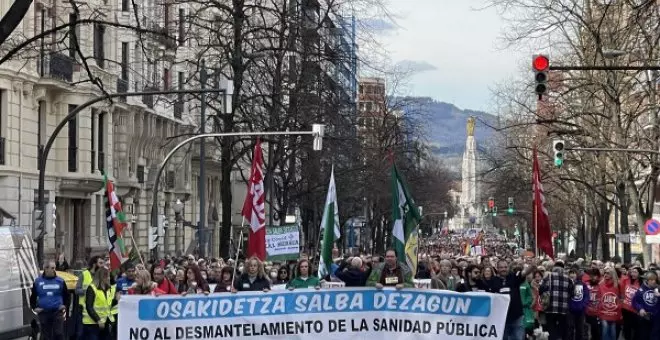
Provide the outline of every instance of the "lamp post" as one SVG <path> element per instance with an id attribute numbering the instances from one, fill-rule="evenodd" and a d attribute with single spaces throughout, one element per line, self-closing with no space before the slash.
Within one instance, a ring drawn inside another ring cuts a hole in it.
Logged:
<path id="1" fill-rule="evenodd" d="M 182 216 L 181 216 L 185 206 L 183 202 L 179 199 L 177 199 L 173 206 L 173 208 L 175 215 L 175 251 L 178 257 L 180 254 L 182 244 L 181 239 L 182 232 L 180 224 L 182 220 Z M 185 247 L 185 242 L 182 246 Z"/>
<path id="2" fill-rule="evenodd" d="M 288 131 L 266 132 L 241 132 L 213 133 L 199 134 L 188 138 L 176 145 L 164 158 L 159 167 L 154 180 L 154 185 L 152 191 L 151 226 L 152 230 L 157 230 L 158 226 L 158 196 L 160 180 L 165 167 L 172 156 L 184 146 L 198 139 L 225 137 L 238 137 L 261 136 L 284 136 L 291 135 L 298 136 L 309 135 L 313 136 L 313 150 L 318 151 L 322 150 L 322 142 L 324 135 L 324 130 L 325 126 L 321 124 L 312 124 L 312 131 Z M 158 246 L 153 249 L 153 257 L 158 259 Z M 198 227 L 198 235 L 205 231 Z"/>

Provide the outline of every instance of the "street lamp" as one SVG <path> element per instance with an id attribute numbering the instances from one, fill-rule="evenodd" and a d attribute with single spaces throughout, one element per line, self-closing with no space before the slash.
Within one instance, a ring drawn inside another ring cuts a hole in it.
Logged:
<path id="1" fill-rule="evenodd" d="M 178 257 L 181 248 L 180 246 L 181 232 L 181 228 L 179 227 L 179 223 L 182 219 L 181 215 L 183 211 L 185 206 L 183 202 L 179 199 L 177 199 L 173 206 L 173 208 L 175 215 L 175 250 Z M 185 243 L 184 246 L 185 248 Z"/>

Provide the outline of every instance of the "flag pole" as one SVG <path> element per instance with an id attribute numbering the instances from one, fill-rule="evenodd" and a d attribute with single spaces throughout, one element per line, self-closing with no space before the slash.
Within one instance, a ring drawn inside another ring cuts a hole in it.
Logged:
<path id="1" fill-rule="evenodd" d="M 132 231 L 132 227 L 131 226 L 131 230 L 130 237 L 132 242 L 132 246 L 135 248 L 137 248 L 137 244 L 134 238 Z M 145 265 L 142 257 L 140 253 L 139 248 L 137 251 L 138 257 L 140 261 L 143 266 Z"/>
<path id="2" fill-rule="evenodd" d="M 243 215 L 241 226 L 241 232 L 239 238 L 239 243 L 236 251 L 234 265 L 232 277 L 232 286 L 235 279 L 238 265 L 238 258 L 243 244 L 244 232 L 245 223 L 246 219 Z"/>

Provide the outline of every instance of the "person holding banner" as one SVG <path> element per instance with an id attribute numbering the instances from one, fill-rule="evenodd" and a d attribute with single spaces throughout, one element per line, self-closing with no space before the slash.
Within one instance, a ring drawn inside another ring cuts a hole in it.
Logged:
<path id="1" fill-rule="evenodd" d="M 135 282 L 133 286 L 128 289 L 128 295 L 145 295 L 158 296 L 163 295 L 166 293 L 157 287 L 159 285 L 151 280 L 151 276 L 149 272 L 145 270 L 140 270 L 135 273 Z"/>
<path id="2" fill-rule="evenodd" d="M 240 276 L 234 283 L 234 288 L 231 292 L 235 293 L 239 291 L 261 291 L 268 292 L 271 288 L 271 283 L 266 276 L 263 263 L 256 257 L 254 256 L 246 261 L 246 265 L 247 271 Z"/>
<path id="3" fill-rule="evenodd" d="M 207 295 L 210 294 L 210 288 L 206 280 L 202 275 L 200 268 L 197 265 L 193 264 L 187 268 L 186 273 L 186 280 L 183 285 L 179 287 L 179 291 L 181 295 L 192 294 L 203 294 Z"/>
<path id="4" fill-rule="evenodd" d="M 386 252 L 385 261 L 380 272 L 380 277 L 375 286 L 379 289 L 386 287 L 396 287 L 397 289 L 401 289 L 405 287 L 409 288 L 413 288 L 414 286 L 412 282 L 412 274 L 407 266 L 397 261 L 397 255 L 395 250 L 391 249 Z"/>
<path id="5" fill-rule="evenodd" d="M 364 287 L 366 284 L 372 269 L 370 265 L 363 269 L 363 262 L 361 258 L 356 256 L 356 257 L 350 258 L 346 261 L 343 261 L 340 266 L 335 273 L 336 277 L 345 283 L 346 287 Z M 345 267 L 350 266 L 350 269 Z"/>
<path id="6" fill-rule="evenodd" d="M 215 285 L 214 293 L 222 293 L 231 292 L 233 280 L 233 268 L 229 266 L 221 268 L 220 274 L 220 278 L 219 282 Z"/>
<path id="7" fill-rule="evenodd" d="M 286 288 L 292 290 L 302 288 L 313 288 L 320 289 L 320 282 L 318 278 L 314 276 L 310 277 L 309 272 L 309 260 L 300 260 L 296 268 L 296 276 L 287 283 Z"/>

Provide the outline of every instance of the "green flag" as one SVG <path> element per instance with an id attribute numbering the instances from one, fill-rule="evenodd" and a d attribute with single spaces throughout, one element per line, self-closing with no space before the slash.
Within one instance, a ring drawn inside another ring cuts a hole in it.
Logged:
<path id="1" fill-rule="evenodd" d="M 393 187 L 392 196 L 393 246 L 397 253 L 399 262 L 406 263 L 415 276 L 417 268 L 417 256 L 418 226 L 421 219 L 419 210 L 409 193 L 395 165 L 392 165 L 392 183 Z"/>
<path id="2" fill-rule="evenodd" d="M 329 186 L 322 220 L 320 228 L 323 232 L 323 236 L 321 248 L 321 253 L 318 272 L 319 277 L 322 278 L 331 273 L 332 257 L 332 253 L 336 240 L 340 238 L 340 230 L 338 209 L 334 176 L 334 169 L 333 167 L 331 174 Z"/>

